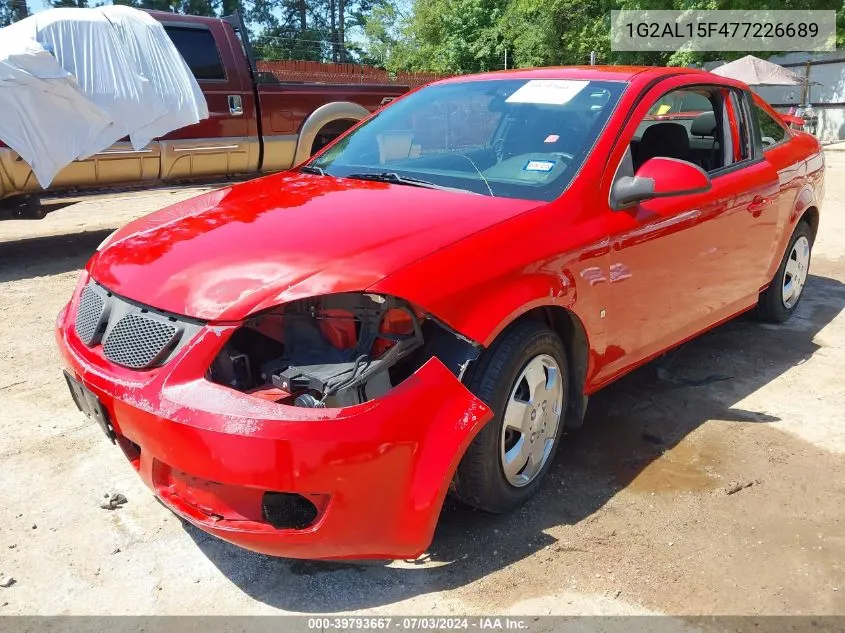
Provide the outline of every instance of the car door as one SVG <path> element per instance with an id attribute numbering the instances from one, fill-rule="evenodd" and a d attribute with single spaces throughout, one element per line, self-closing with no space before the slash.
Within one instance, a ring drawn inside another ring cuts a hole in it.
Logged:
<path id="1" fill-rule="evenodd" d="M 754 123 L 749 104 L 750 95 L 738 89 L 730 89 L 727 105 L 735 163 L 711 175 L 714 185 L 734 194 L 726 215 L 716 226 L 731 231 L 725 235 L 726 263 L 730 272 L 724 276 L 719 293 L 736 311 L 754 303 L 761 288 L 770 281 L 768 271 L 779 223 L 781 201 L 779 177 L 776 169 L 762 154 L 754 139 Z"/>
<path id="2" fill-rule="evenodd" d="M 796 154 L 795 150 L 789 142 L 792 136 L 775 112 L 755 103 L 752 95 L 748 95 L 748 104 L 753 117 L 756 116 L 756 122 L 752 123 L 752 135 L 758 143 L 758 150 L 762 159 L 776 171 L 779 185 L 779 190 L 771 209 L 759 218 L 756 230 L 761 234 L 761 238 L 768 238 L 768 250 L 763 254 L 768 264 L 768 270 L 762 283 L 768 284 L 775 273 L 791 230 L 789 219 L 794 215 L 796 207 L 801 207 L 803 203 L 797 202 L 800 196 L 809 194 L 806 188 L 806 178 L 808 174 L 808 167 L 800 153 Z"/>
<path id="3" fill-rule="evenodd" d="M 254 97 L 245 59 L 235 34 L 218 22 L 181 21 L 176 18 L 163 22 L 164 28 L 194 74 L 207 100 L 209 111 L 209 119 L 176 131 L 161 139 L 161 177 L 165 180 L 211 175 L 243 173 L 257 169 L 259 151 L 255 115 Z"/>
<path id="4" fill-rule="evenodd" d="M 642 362 L 736 312 L 747 303 L 751 286 L 736 263 L 752 259 L 743 243 L 752 213 L 745 209 L 763 189 L 763 168 L 753 168 L 751 153 L 740 148 L 741 134 L 733 115 L 731 91 L 723 86 L 699 83 L 686 77 L 665 80 L 646 93 L 629 117 L 610 156 L 609 168 L 602 183 L 601 196 L 609 196 L 613 182 L 650 156 L 664 156 L 703 164 L 712 182 L 708 192 L 653 199 L 607 214 L 607 229 L 612 243 L 609 262 L 610 302 L 606 324 L 608 346 L 617 350 L 617 359 L 605 366 L 597 379 L 606 383 L 632 364 Z M 647 148 L 642 141 L 656 137 L 645 130 L 654 125 L 671 126 L 674 139 L 684 127 L 689 144 L 685 149 L 667 142 L 668 151 L 662 152 L 649 141 Z M 679 90 L 706 96 L 712 111 L 670 111 L 659 104 L 691 102 L 690 98 L 666 98 Z M 702 143 L 690 143 L 696 119 L 713 117 L 712 135 L 703 146 L 706 151 L 692 151 Z"/>

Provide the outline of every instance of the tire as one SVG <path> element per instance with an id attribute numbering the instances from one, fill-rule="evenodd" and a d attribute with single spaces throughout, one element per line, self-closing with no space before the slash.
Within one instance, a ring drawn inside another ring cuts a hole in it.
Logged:
<path id="1" fill-rule="evenodd" d="M 48 211 L 42 206 L 39 196 L 29 194 L 17 196 L 3 200 L 0 204 L 1 208 L 11 210 L 14 217 L 28 219 L 42 219 L 46 217 Z"/>
<path id="2" fill-rule="evenodd" d="M 798 223 L 790 240 L 779 267 L 769 287 L 760 294 L 756 310 L 756 316 L 761 320 L 773 323 L 782 323 L 787 321 L 796 310 L 804 293 L 810 262 L 813 240 L 812 231 L 809 225 L 803 221 Z M 790 283 L 797 284 L 797 294 L 793 291 L 791 297 L 787 300 L 788 291 L 786 286 Z"/>
<path id="3" fill-rule="evenodd" d="M 470 390 L 491 407 L 494 417 L 482 428 L 469 446 L 458 467 L 453 484 L 453 494 L 466 504 L 494 513 L 508 512 L 522 505 L 535 494 L 552 463 L 562 434 L 568 399 L 568 368 L 564 347 L 559 337 L 545 325 L 534 322 L 523 322 L 506 331 L 481 357 L 466 381 Z M 517 431 L 513 424 L 515 420 L 522 420 L 521 430 Z M 528 397 L 532 377 L 535 386 L 532 397 Z M 519 465 L 527 456 L 528 460 L 520 471 Z M 506 473 L 505 461 L 510 464 Z M 506 412 L 509 424 L 505 424 Z"/>

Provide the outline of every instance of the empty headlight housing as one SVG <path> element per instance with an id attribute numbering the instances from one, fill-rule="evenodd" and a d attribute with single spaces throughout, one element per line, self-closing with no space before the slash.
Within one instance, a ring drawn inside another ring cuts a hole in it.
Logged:
<path id="1" fill-rule="evenodd" d="M 469 360 L 474 360 L 480 351 L 479 346 L 454 333 L 434 318 L 402 299 L 384 295 L 361 293 L 339 293 L 295 301 L 252 317 L 239 328 L 217 356 L 209 371 L 211 380 L 264 399 L 301 407 L 343 407 L 362 403 L 379 397 L 403 380 L 432 356 L 438 356 L 457 375 L 461 375 Z"/>

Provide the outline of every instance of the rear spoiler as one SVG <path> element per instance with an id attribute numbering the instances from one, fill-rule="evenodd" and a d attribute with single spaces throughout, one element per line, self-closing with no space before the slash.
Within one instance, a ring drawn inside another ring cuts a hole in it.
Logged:
<path id="1" fill-rule="evenodd" d="M 795 115 L 787 114 L 780 114 L 781 119 L 788 125 L 792 124 L 799 127 L 803 127 L 805 123 L 803 118 Z"/>

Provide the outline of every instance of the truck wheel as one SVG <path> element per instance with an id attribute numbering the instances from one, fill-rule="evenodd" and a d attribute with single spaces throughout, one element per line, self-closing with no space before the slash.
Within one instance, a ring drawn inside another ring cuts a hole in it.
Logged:
<path id="1" fill-rule="evenodd" d="M 795 311 L 802 297 L 809 271 L 813 238 L 811 229 L 807 223 L 799 222 L 796 227 L 774 279 L 766 290 L 760 294 L 756 311 L 757 317 L 767 322 L 780 323 L 787 321 Z"/>
<path id="2" fill-rule="evenodd" d="M 21 195 L 1 201 L 3 208 L 9 209 L 14 217 L 29 219 L 43 219 L 48 214 L 41 203 L 40 198 L 36 195 Z"/>
<path id="3" fill-rule="evenodd" d="M 25 217 L 32 219 L 45 219 L 47 212 L 38 196 L 32 195 L 27 199 L 23 213 L 24 213 Z"/>
<path id="4" fill-rule="evenodd" d="M 455 496 L 468 504 L 493 513 L 507 512 L 520 506 L 536 493 L 553 460 L 561 436 L 568 395 L 568 377 L 566 357 L 561 339 L 545 325 L 534 322 L 525 322 L 514 327 L 501 336 L 482 356 L 468 380 L 468 388 L 493 409 L 494 417 L 481 430 L 468 448 L 457 469 L 453 489 Z"/>

